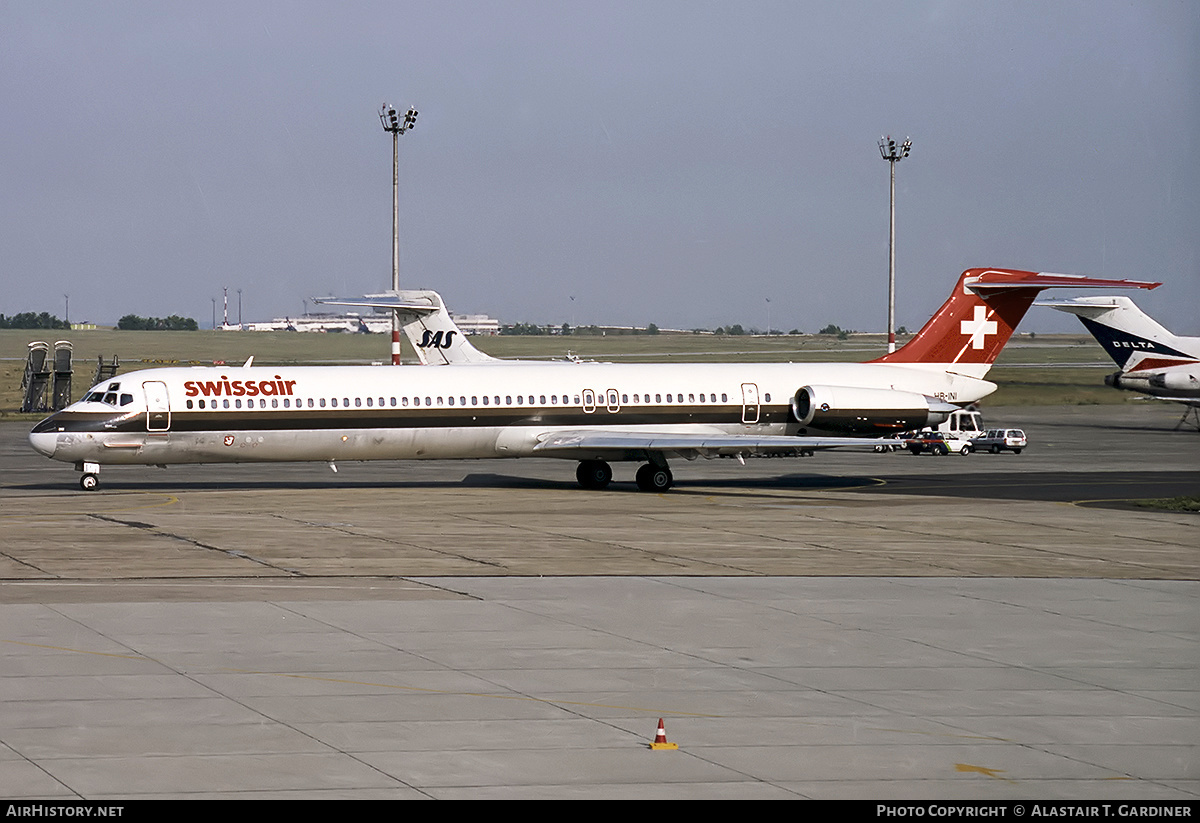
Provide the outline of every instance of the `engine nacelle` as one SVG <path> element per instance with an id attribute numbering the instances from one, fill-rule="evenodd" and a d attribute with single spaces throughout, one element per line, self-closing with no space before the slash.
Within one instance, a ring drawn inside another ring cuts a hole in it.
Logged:
<path id="1" fill-rule="evenodd" d="M 884 435 L 894 432 L 919 429 L 944 422 L 959 407 L 918 393 L 881 389 L 810 385 L 800 388 L 792 399 L 792 413 L 801 426 L 842 433 Z"/>
<path id="2" fill-rule="evenodd" d="M 1151 387 L 1159 389 L 1179 391 L 1194 391 L 1200 389 L 1200 380 L 1197 376 L 1200 370 L 1195 374 L 1189 374 L 1179 370 L 1154 374 L 1148 379 Z"/>

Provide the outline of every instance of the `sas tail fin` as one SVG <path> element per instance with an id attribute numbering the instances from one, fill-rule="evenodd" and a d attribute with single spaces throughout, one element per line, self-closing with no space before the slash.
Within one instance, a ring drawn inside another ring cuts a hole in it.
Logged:
<path id="1" fill-rule="evenodd" d="M 1122 371 L 1143 371 L 1196 362 L 1200 357 L 1200 338 L 1176 336 L 1140 309 L 1130 298 L 1122 296 L 1081 298 L 1043 302 L 1039 304 L 1077 315 L 1082 323 Z"/>
<path id="2" fill-rule="evenodd" d="M 913 338 L 898 351 L 869 362 L 928 366 L 977 378 L 984 377 L 1036 297 L 1044 289 L 1057 287 L 1074 288 L 1155 288 L 1160 283 L 1126 280 L 1103 280 L 1076 275 L 1045 273 L 1017 270 L 977 268 L 962 273 L 950 297 Z"/>
<path id="3" fill-rule="evenodd" d="M 489 362 L 495 359 L 475 348 L 452 320 L 439 293 L 427 290 L 402 290 L 349 299 L 313 298 L 316 302 L 334 305 L 353 306 L 396 311 L 399 315 L 402 328 L 422 365 L 445 365 Z"/>

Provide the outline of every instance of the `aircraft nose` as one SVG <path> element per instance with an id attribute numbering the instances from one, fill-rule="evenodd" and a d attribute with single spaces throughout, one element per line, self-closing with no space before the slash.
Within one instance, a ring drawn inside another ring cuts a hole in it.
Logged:
<path id="1" fill-rule="evenodd" d="M 52 457 L 57 445 L 57 433 L 51 432 L 35 432 L 30 432 L 29 441 L 33 449 L 44 456 L 48 457 Z"/>

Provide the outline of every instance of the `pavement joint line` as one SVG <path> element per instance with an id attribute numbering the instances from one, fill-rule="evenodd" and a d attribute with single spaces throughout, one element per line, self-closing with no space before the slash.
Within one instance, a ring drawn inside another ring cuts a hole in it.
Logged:
<path id="1" fill-rule="evenodd" d="M 285 568 L 235 549 L 226 549 L 203 543 L 195 539 L 165 531 L 156 525 L 124 520 L 97 513 L 92 513 L 85 516 L 98 520 L 128 527 L 149 531 L 169 539 L 178 541 L 198 548 L 223 554 L 227 556 L 242 559 L 280 572 L 291 576 L 302 577 L 302 573 L 296 570 Z"/>

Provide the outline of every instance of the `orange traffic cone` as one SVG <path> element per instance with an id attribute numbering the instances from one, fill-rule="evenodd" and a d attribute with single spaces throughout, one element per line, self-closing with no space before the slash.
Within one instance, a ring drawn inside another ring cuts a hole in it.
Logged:
<path id="1" fill-rule="evenodd" d="M 652 750 L 677 750 L 679 745 L 667 742 L 664 723 L 661 717 L 658 722 L 658 727 L 654 742 L 649 745 Z"/>

